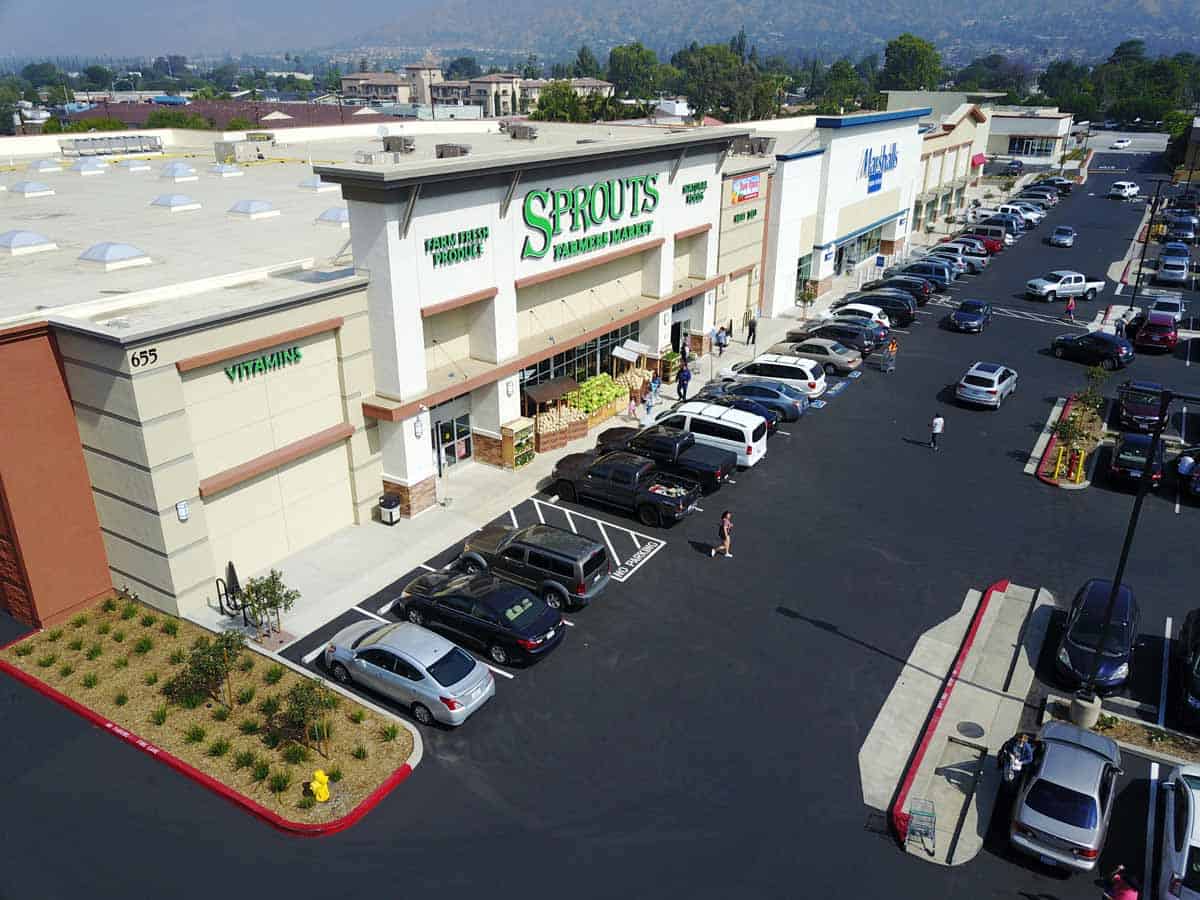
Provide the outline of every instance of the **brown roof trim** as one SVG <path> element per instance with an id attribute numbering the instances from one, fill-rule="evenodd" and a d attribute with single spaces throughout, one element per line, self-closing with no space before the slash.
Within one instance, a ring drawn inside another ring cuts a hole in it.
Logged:
<path id="1" fill-rule="evenodd" d="M 344 324 L 344 318 L 339 316 L 246 342 L 179 360 L 175 365 L 179 373 L 183 373 L 272 347 L 298 340 L 317 334 L 338 329 Z"/>
<path id="2" fill-rule="evenodd" d="M 751 272 L 757 264 L 749 264 L 727 273 L 728 280 L 732 280 L 746 274 Z"/>
<path id="3" fill-rule="evenodd" d="M 674 304 L 712 289 L 726 280 L 726 275 L 718 275 L 662 299 L 650 306 L 618 318 L 588 331 L 569 342 L 560 343 L 506 363 L 492 370 L 458 384 L 421 397 L 394 408 L 387 408 L 365 401 L 362 407 L 365 418 L 394 422 L 403 421 L 419 411 L 422 406 L 429 407 L 504 378 L 554 355 L 565 351 L 637 320 L 649 317 Z"/>
<path id="4" fill-rule="evenodd" d="M 48 321 L 42 320 L 35 322 L 22 324 L 0 330 L 0 345 L 41 337 L 50 334 Z"/>
<path id="5" fill-rule="evenodd" d="M 711 223 L 705 223 L 705 224 L 682 230 L 674 234 L 674 241 L 680 241 L 710 231 L 712 227 Z"/>
<path id="6" fill-rule="evenodd" d="M 247 462 L 215 474 L 199 482 L 199 495 L 204 499 L 306 456 L 338 443 L 354 435 L 354 426 L 342 423 L 262 455 Z"/>
<path id="7" fill-rule="evenodd" d="M 421 318 L 426 318 L 464 306 L 472 304 L 477 302 L 494 298 L 498 293 L 498 288 L 491 287 L 434 304 L 421 309 Z"/>
<path id="8" fill-rule="evenodd" d="M 658 238 L 617 250 L 583 261 L 550 271 L 518 279 L 513 283 L 517 290 L 529 287 L 574 274 L 636 254 L 657 248 L 666 241 L 662 238 Z"/>

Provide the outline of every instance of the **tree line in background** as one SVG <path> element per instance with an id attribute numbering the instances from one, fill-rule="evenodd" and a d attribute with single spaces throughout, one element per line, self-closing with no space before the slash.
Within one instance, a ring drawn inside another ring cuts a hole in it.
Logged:
<path id="1" fill-rule="evenodd" d="M 1121 122 L 1162 122 L 1178 143 L 1200 98 L 1200 56 L 1187 52 L 1151 58 L 1140 40 L 1123 41 L 1105 61 L 1092 65 L 1063 60 L 1051 63 L 1040 75 L 1025 60 L 996 53 L 980 57 L 955 71 L 947 68 L 934 44 L 907 32 L 887 43 L 882 57 L 871 52 L 856 61 L 846 56 L 828 64 L 815 57 L 761 56 L 743 29 L 726 43 L 684 46 L 665 61 L 638 41 L 613 47 L 604 63 L 589 46 L 580 47 L 572 60 L 547 63 L 532 53 L 505 68 L 481 66 L 474 56 L 458 56 L 443 65 L 446 80 L 465 80 L 489 73 L 509 70 L 527 78 L 550 78 L 542 89 L 536 119 L 583 122 L 648 115 L 658 96 L 685 96 L 694 117 L 734 122 L 788 115 L 845 113 L 886 107 L 886 90 L 989 90 L 1003 92 L 1002 104 L 1055 105 L 1083 120 L 1114 119 Z M 133 89 L 193 92 L 199 98 L 228 98 L 232 90 L 268 90 L 293 91 L 303 96 L 340 89 L 341 70 L 334 65 L 312 81 L 288 76 L 268 77 L 264 68 L 247 69 L 231 61 L 201 72 L 180 56 L 162 56 L 138 78 L 101 65 L 89 65 L 71 76 L 51 62 L 34 63 L 0 79 L 0 130 L 10 126 L 12 107 L 21 99 L 59 104 L 71 100 L 75 90 Z M 577 96 L 568 78 L 602 78 L 614 84 L 615 97 Z M 179 110 L 162 110 L 163 123 L 192 115 Z M 379 70 L 386 64 L 361 58 L 358 71 Z M 88 127 L 105 128 L 106 122 L 93 120 Z M 202 121 L 190 121 L 185 127 L 203 127 Z"/>

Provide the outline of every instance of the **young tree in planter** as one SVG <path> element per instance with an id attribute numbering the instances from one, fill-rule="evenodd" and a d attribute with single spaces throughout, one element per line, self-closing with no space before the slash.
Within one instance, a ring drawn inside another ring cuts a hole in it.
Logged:
<path id="1" fill-rule="evenodd" d="M 324 688 L 315 681 L 305 679 L 292 686 L 287 695 L 284 712 L 284 719 L 293 732 L 299 732 L 301 742 L 307 747 L 312 746 L 310 740 L 314 730 L 323 737 L 330 730 L 322 720 L 327 706 Z M 328 756 L 327 741 L 318 740 L 316 749 L 324 755 Z"/>
<path id="2" fill-rule="evenodd" d="M 226 705 L 233 708 L 231 674 L 244 647 L 244 636 L 238 631 L 225 631 L 211 639 L 207 639 L 192 650 L 184 669 L 164 685 L 163 693 L 174 702 L 184 703 L 190 699 L 209 697 L 220 702 L 220 689 L 224 684 Z"/>
<path id="3" fill-rule="evenodd" d="M 282 574 L 273 568 L 268 575 L 249 579 L 243 589 L 243 598 L 251 610 L 257 629 L 257 637 L 261 640 L 265 623 L 267 634 L 272 630 L 270 620 L 274 618 L 274 631 L 281 631 L 281 615 L 291 610 L 295 603 L 301 596 L 299 591 L 286 587 L 282 580 Z"/>

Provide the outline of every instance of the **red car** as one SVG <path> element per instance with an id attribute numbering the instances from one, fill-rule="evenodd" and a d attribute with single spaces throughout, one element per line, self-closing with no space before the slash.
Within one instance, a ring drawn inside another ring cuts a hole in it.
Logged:
<path id="1" fill-rule="evenodd" d="M 1003 241 L 984 235 L 974 233 L 968 229 L 960 234 L 961 237 L 969 237 L 982 243 L 989 254 L 993 255 L 1003 250 L 1005 245 Z M 947 241 L 954 240 L 955 236 L 944 239 Z"/>
<path id="2" fill-rule="evenodd" d="M 1179 341 L 1178 326 L 1171 314 L 1158 312 L 1152 312 L 1147 317 L 1144 323 L 1137 327 L 1134 339 L 1135 349 L 1154 349 L 1168 351 L 1173 351 Z"/>

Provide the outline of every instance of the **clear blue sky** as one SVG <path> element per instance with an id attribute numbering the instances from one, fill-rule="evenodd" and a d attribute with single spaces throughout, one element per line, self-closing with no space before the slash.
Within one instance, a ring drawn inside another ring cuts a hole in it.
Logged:
<path id="1" fill-rule="evenodd" d="M 0 0 L 0 54 L 25 56 L 60 55 L 116 56 L 231 51 L 284 50 L 327 45 L 368 30 L 375 25 L 397 21 L 405 8 L 414 5 L 413 0 L 356 0 L 353 18 L 344 15 L 351 6 L 311 0 L 210 0 L 204 1 L 139 0 Z"/>

